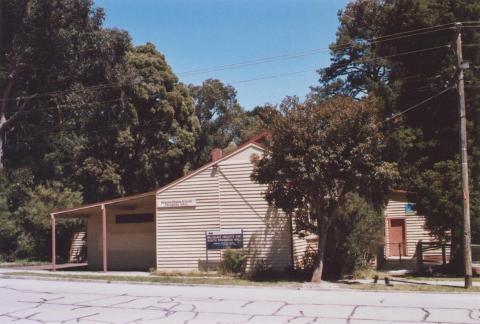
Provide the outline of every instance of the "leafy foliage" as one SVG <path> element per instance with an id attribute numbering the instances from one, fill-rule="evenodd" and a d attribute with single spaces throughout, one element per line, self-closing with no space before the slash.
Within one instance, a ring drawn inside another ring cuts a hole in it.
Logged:
<path id="1" fill-rule="evenodd" d="M 230 249 L 226 249 L 223 253 L 222 260 L 220 266 L 220 271 L 227 274 L 240 274 L 245 272 L 246 260 L 244 253 L 240 251 Z"/>
<path id="2" fill-rule="evenodd" d="M 200 122 L 200 133 L 196 142 L 196 153 L 193 160 L 196 167 L 210 161 L 210 152 L 215 148 L 225 148 L 232 144 L 239 144 L 261 130 L 262 125 L 256 114 L 250 114 L 244 111 L 238 102 L 236 96 L 236 91 L 232 86 L 224 85 L 221 81 L 214 79 L 208 79 L 200 86 L 196 86 L 190 85 L 190 91 L 194 101 L 196 115 Z"/>
<path id="3" fill-rule="evenodd" d="M 195 141 L 200 127 L 194 112 L 192 101 L 185 87 L 181 85 L 162 56 L 151 43 L 133 48 L 127 55 L 127 70 L 130 82 L 118 94 L 118 103 L 99 106 L 94 113 L 96 118 L 89 119 L 89 128 L 102 128 L 106 131 L 89 133 L 85 144 L 78 157 L 80 165 L 76 172 L 80 182 L 86 190 L 86 199 L 91 200 L 146 191 L 164 184 L 184 174 L 188 169 L 188 160 L 195 149 Z"/>
<path id="4" fill-rule="evenodd" d="M 454 34 L 453 22 L 479 21 L 480 17 L 480 3 L 466 0 L 428 0 L 412 1 L 390 0 L 351 1 L 339 15 L 340 25 L 335 43 L 331 45 L 332 62 L 330 66 L 320 70 L 320 85 L 312 88 L 311 98 L 318 101 L 325 100 L 339 94 L 346 95 L 357 99 L 372 93 L 381 99 L 382 114 L 385 119 L 454 85 L 455 57 L 451 46 Z M 459 231 L 461 218 L 452 223 L 452 216 L 458 217 L 461 206 L 461 193 L 451 189 L 458 174 L 438 172 L 437 168 L 442 168 L 458 159 L 459 144 L 456 92 L 452 90 L 423 104 L 419 107 L 385 124 L 383 130 L 387 144 L 384 159 L 398 163 L 400 174 L 395 187 L 417 192 L 419 210 L 426 215 L 428 228 L 440 237 L 444 237 L 455 222 L 455 231 Z M 468 118 L 469 153 L 471 158 L 471 200 L 477 202 L 480 198 L 480 148 L 479 139 L 480 95 L 474 87 L 478 85 L 480 74 L 478 69 L 473 68 L 466 71 L 466 91 Z M 478 28 L 462 28 L 464 59 L 470 61 L 472 66 L 479 65 L 480 51 L 477 45 L 480 37 Z M 472 218 L 478 218 L 477 209 L 473 203 Z M 454 241 L 453 251 L 460 251 L 458 241 Z M 439 205 L 449 209 L 440 212 Z M 423 29 L 417 33 L 408 32 L 416 29 Z M 395 33 L 397 37 L 384 37 Z M 436 189 L 430 187 L 433 181 Z M 432 189 L 435 193 L 433 200 Z"/>
<path id="5" fill-rule="evenodd" d="M 255 167 L 252 178 L 260 183 L 267 184 L 266 199 L 272 204 L 295 216 L 296 227 L 299 231 L 305 230 L 319 235 L 318 258 L 312 281 L 321 281 L 325 248 L 328 233 L 333 222 L 339 218 L 348 194 L 357 193 L 377 209 L 382 209 L 388 189 L 388 185 L 395 172 L 395 165 L 382 161 L 383 136 L 380 132 L 378 120 L 378 106 L 374 99 L 358 101 L 345 97 L 339 97 L 320 103 L 307 103 L 301 104 L 295 99 L 284 101 L 280 114 L 274 121 L 271 127 L 271 138 L 267 146 L 267 154 L 262 158 L 254 159 Z"/>
<path id="6" fill-rule="evenodd" d="M 5 98 L 21 97 L 20 104 L 10 100 L 2 111 L 7 121 L 2 128 L 8 141 L 1 146 L 5 149 L 4 161 L 9 169 L 24 167 L 31 168 L 36 183 L 55 180 L 83 193 L 86 202 L 144 191 L 164 184 L 181 175 L 189 169 L 188 159 L 192 156 L 199 127 L 187 89 L 180 84 L 163 57 L 152 44 L 133 47 L 126 32 L 102 29 L 103 11 L 92 7 L 92 1 L 82 0 L 55 1 L 49 0 L 6 2 L 4 13 L 6 26 L 15 25 L 5 36 L 2 57 L 8 76 L 1 84 Z"/>
<path id="7" fill-rule="evenodd" d="M 422 179 L 419 189 L 422 194 L 418 195 L 416 207 L 419 213 L 429 215 L 426 225 L 439 240 L 445 242 L 452 241 L 452 247 L 456 249 L 460 249 L 463 235 L 463 195 L 461 185 L 461 181 L 460 166 L 458 161 L 445 161 L 439 162 L 434 165 L 433 169 L 425 171 L 422 175 Z M 477 195 L 473 195 L 471 201 L 471 220 L 472 238 L 474 242 L 480 241 L 480 202 Z M 463 268 L 461 258 L 462 252 L 457 250 L 456 253 L 452 253 L 452 267 L 459 269 Z M 448 187 L 448 191 L 444 190 Z"/>
<path id="8" fill-rule="evenodd" d="M 384 220 L 382 210 L 376 209 L 363 198 L 355 193 L 350 193 L 346 198 L 338 217 L 333 223 L 326 246 L 325 265 L 325 276 L 338 279 L 344 275 L 352 274 L 367 267 L 376 255 L 378 249 L 382 242 L 382 231 Z"/>
<path id="9" fill-rule="evenodd" d="M 26 171 L 21 174 L 4 174 L 0 188 L 0 206 L 2 210 L 0 228 L 1 237 L 0 254 L 12 258 L 27 258 L 40 260 L 48 258 L 50 242 L 50 222 L 49 215 L 52 210 L 60 208 L 67 208 L 75 206 L 82 202 L 81 194 L 63 187 L 60 183 L 55 182 L 28 188 L 31 177 Z M 78 228 L 79 221 L 69 221 L 58 224 L 62 232 L 66 233 L 72 228 Z"/>

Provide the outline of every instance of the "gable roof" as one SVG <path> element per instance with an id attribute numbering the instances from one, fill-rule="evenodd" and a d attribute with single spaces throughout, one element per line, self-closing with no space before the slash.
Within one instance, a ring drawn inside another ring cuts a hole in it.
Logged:
<path id="1" fill-rule="evenodd" d="M 262 151 L 266 151 L 265 150 L 264 146 L 256 142 L 258 140 L 264 136 L 258 136 L 243 144 L 236 149 L 234 151 L 215 161 L 212 161 L 206 164 L 184 176 L 177 179 L 162 187 L 143 193 L 102 201 L 90 204 L 83 205 L 72 208 L 65 209 L 61 210 L 54 210 L 50 213 L 53 215 L 62 214 L 96 207 L 100 207 L 103 205 L 109 205 L 117 203 L 156 195 L 156 194 L 164 191 L 184 181 L 209 168 L 238 154 L 251 147 L 254 147 Z"/>
<path id="2" fill-rule="evenodd" d="M 172 187 L 186 180 L 207 169 L 226 160 L 227 160 L 234 156 L 251 147 L 254 147 L 262 151 L 265 151 L 265 148 L 260 144 L 253 141 L 250 141 L 242 145 L 232 152 L 221 158 L 215 161 L 212 161 L 206 164 L 192 172 L 166 185 L 157 189 L 155 192 L 160 193 L 167 190 Z"/>

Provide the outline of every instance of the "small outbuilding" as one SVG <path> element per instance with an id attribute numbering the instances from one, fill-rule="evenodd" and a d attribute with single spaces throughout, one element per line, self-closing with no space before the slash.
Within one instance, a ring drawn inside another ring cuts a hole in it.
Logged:
<path id="1" fill-rule="evenodd" d="M 415 194 L 400 190 L 395 190 L 390 193 L 389 200 L 384 212 L 385 216 L 384 247 L 384 257 L 389 261 L 402 260 L 406 262 L 411 261 L 415 264 L 419 261 L 418 258 L 428 261 L 446 262 L 449 257 L 450 248 L 448 244 L 441 244 L 430 232 L 426 227 L 426 217 L 417 214 L 414 201 Z"/>
<path id="2" fill-rule="evenodd" d="M 252 181 L 250 177 L 253 167 L 251 160 L 253 154 L 261 155 L 265 152 L 262 145 L 252 140 L 229 154 L 222 157 L 222 150 L 215 150 L 212 154 L 212 161 L 195 171 L 163 187 L 153 191 L 54 212 L 51 214 L 52 226 L 52 267 L 55 271 L 56 244 L 55 239 L 55 226 L 57 218 L 83 218 L 87 224 L 87 253 L 88 267 L 93 270 L 144 270 L 155 268 L 160 271 L 197 271 L 206 268 L 207 258 L 210 265 L 219 264 L 223 250 L 214 248 L 216 244 L 207 245 L 207 238 L 214 238 L 219 242 L 235 236 L 247 258 L 247 267 L 251 268 L 257 264 L 267 265 L 276 270 L 283 270 L 301 265 L 308 243 L 293 233 L 291 219 L 280 211 L 268 205 L 263 196 L 266 187 Z"/>

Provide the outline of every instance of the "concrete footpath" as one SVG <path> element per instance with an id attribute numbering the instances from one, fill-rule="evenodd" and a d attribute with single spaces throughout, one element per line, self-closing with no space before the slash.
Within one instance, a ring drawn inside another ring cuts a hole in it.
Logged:
<path id="1" fill-rule="evenodd" d="M 460 280 L 436 280 L 434 279 L 428 280 L 406 279 L 399 277 L 390 277 L 391 284 L 420 285 L 440 286 L 451 287 L 464 287 L 464 281 Z M 364 284 L 370 284 L 374 281 L 371 279 L 358 279 L 356 280 L 352 280 L 346 281 L 351 283 L 356 282 Z M 480 281 L 474 281 L 472 285 L 475 287 L 480 287 Z M 379 279 L 378 283 L 382 284 L 383 280 Z"/>
<path id="2" fill-rule="evenodd" d="M 29 323 L 33 322 L 48 323 L 239 323 L 435 323 L 480 323 L 480 294 L 388 292 L 371 292 L 361 291 L 243 287 L 185 286 L 140 285 L 35 280 L 29 279 L 0 279 L 0 323 Z"/>

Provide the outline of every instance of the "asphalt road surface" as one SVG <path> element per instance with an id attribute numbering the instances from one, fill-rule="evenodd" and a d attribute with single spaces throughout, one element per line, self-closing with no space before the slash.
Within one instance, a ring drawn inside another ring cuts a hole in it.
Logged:
<path id="1" fill-rule="evenodd" d="M 280 288 L 188 286 L 168 285 L 119 284 L 18 279 L 0 279 L 0 323 L 186 323 L 337 323 L 480 323 L 480 294 L 413 293 L 397 292 L 371 292 L 340 290 L 292 289 Z"/>

